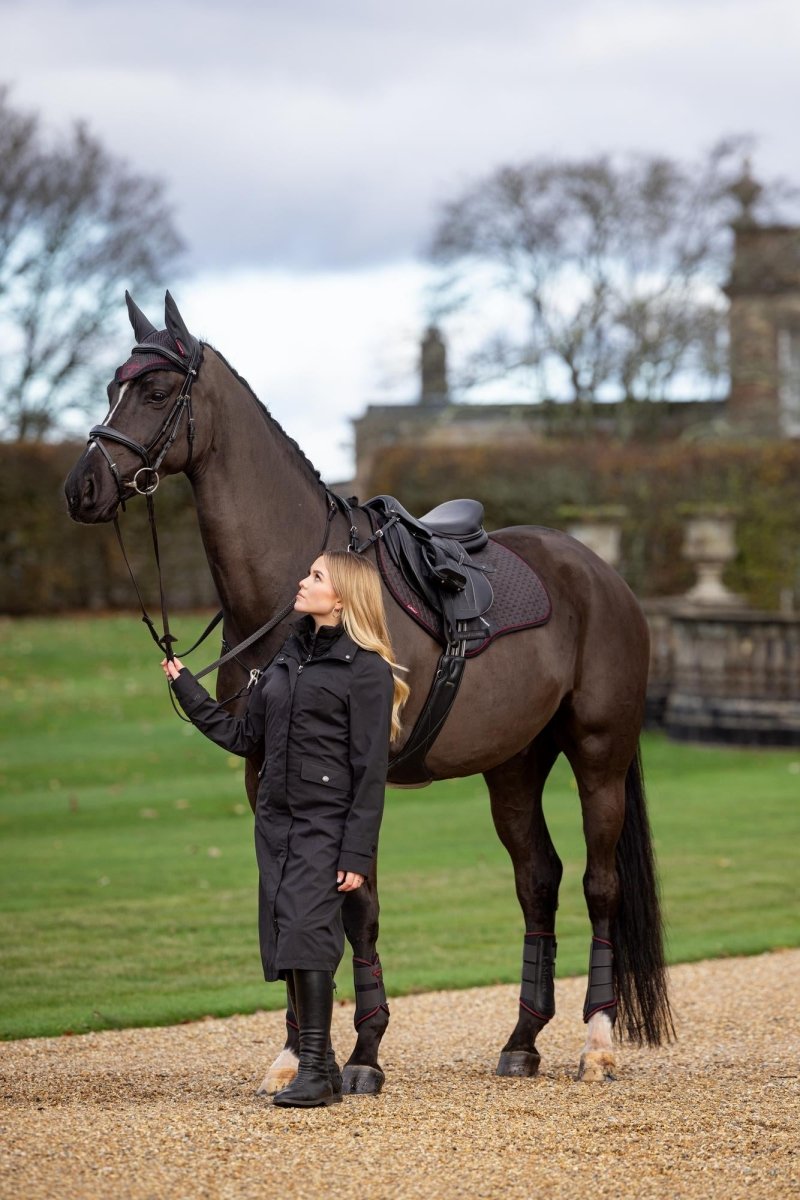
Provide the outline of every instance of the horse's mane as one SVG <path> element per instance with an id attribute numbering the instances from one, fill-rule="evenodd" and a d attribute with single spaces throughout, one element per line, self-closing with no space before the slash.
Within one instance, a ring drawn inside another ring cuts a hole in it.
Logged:
<path id="1" fill-rule="evenodd" d="M 283 428 L 270 412 L 266 406 L 258 397 L 247 381 L 236 370 L 220 351 L 208 341 L 202 344 L 212 350 L 228 369 L 239 383 L 247 390 L 258 406 L 267 422 L 274 426 L 280 434 L 283 440 L 290 446 L 304 468 L 313 478 L 315 482 L 324 486 L 320 473 L 299 445 Z"/>

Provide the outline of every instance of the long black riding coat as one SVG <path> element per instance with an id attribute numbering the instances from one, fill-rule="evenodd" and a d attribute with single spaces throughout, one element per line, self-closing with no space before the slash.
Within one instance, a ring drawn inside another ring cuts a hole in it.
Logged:
<path id="1" fill-rule="evenodd" d="M 336 970 L 344 952 L 344 936 L 341 913 L 344 894 L 337 891 L 336 870 L 367 874 L 376 852 L 387 773 L 393 687 L 391 670 L 381 655 L 359 648 L 341 627 L 323 626 L 315 636 L 310 616 L 301 621 L 254 686 L 245 714 L 235 718 L 219 705 L 186 668 L 171 685 L 188 718 L 211 740 L 236 755 L 262 757 L 255 817 L 255 844 L 260 877 L 259 902 L 260 947 L 266 980 L 276 980 L 293 968 Z"/>

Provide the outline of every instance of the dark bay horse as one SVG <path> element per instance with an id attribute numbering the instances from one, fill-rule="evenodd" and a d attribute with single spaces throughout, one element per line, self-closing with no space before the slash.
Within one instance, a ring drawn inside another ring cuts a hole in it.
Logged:
<path id="1" fill-rule="evenodd" d="M 468 661 L 453 710 L 426 760 L 435 779 L 484 774 L 495 827 L 511 858 L 524 924 L 522 987 L 518 1020 L 499 1057 L 499 1075 L 534 1075 L 539 1066 L 536 1038 L 554 1012 L 555 917 L 562 866 L 543 817 L 542 789 L 559 753 L 566 755 L 577 781 L 586 843 L 584 890 L 592 932 L 586 1005 L 587 1034 L 578 1073 L 587 1082 L 614 1076 L 614 1028 L 640 1044 L 659 1045 L 672 1034 L 657 886 L 638 750 L 648 667 L 648 628 L 638 603 L 619 574 L 582 544 L 557 530 L 522 526 L 495 531 L 491 537 L 535 566 L 549 590 L 554 609 L 548 624 L 497 639 L 482 655 Z M 154 363 L 109 388 L 110 410 L 104 428 L 117 433 L 94 436 L 64 485 L 71 516 L 82 523 L 110 522 L 122 499 L 134 497 L 133 479 L 143 466 L 142 448 L 163 476 L 185 471 L 191 481 L 205 550 L 224 612 L 225 641 L 236 646 L 287 604 L 322 543 L 330 509 L 326 490 L 310 463 L 218 351 L 193 340 L 168 293 L 165 331 L 157 331 L 131 301 L 129 307 L 137 341 L 153 345 Z M 386 606 L 396 659 L 408 668 L 411 694 L 404 716 L 405 738 L 425 700 L 441 650 L 386 594 Z M 363 888 L 346 896 L 344 918 L 358 980 L 377 960 L 378 897 L 375 870 Z M 345 1069 L 345 1090 L 378 1091 L 384 1079 L 377 1058 L 389 1011 L 381 1004 L 357 1025 L 358 1039 Z M 262 1089 L 275 1091 L 296 1065 L 297 1033 L 289 1027 L 286 1047 L 267 1074 Z M 264 666 L 287 636 L 285 621 L 241 656 L 248 667 Z M 244 684 L 242 667 L 233 660 L 218 671 L 217 695 L 228 696 Z M 328 526 L 330 547 L 347 546 L 350 522 L 338 511 Z M 258 763 L 247 763 L 246 785 L 253 804 Z M 188 387 L 193 386 L 186 420 L 177 401 Z M 365 514 L 355 511 L 361 538 L 370 533 Z M 190 375 L 190 353 L 197 353 L 196 378 Z"/>

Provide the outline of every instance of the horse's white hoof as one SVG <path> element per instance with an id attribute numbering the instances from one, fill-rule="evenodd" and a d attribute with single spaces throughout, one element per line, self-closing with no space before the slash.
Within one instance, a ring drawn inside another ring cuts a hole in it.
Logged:
<path id="1" fill-rule="evenodd" d="M 581 1057 L 578 1074 L 578 1080 L 587 1083 L 593 1083 L 616 1079 L 616 1063 L 613 1055 L 607 1051 L 592 1051 L 584 1053 Z"/>
<path id="2" fill-rule="evenodd" d="M 258 1095 L 272 1095 L 290 1084 L 296 1076 L 298 1067 L 298 1057 L 290 1050 L 284 1048 L 269 1068 L 256 1093 Z"/>

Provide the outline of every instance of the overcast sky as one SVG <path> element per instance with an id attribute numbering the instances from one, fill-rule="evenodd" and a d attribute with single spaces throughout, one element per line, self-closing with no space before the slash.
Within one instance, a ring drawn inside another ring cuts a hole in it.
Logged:
<path id="1" fill-rule="evenodd" d="M 401 5 L 365 0 L 158 0 L 125 5 L 107 0 L 0 0 L 0 81 L 11 82 L 16 103 L 39 110 L 54 127 L 82 116 L 107 145 L 141 170 L 164 178 L 190 252 L 183 279 L 168 280 L 195 330 L 219 345 L 331 480 L 350 472 L 347 417 L 358 414 L 369 400 L 413 398 L 415 344 L 425 322 L 425 269 L 420 260 L 440 202 L 498 164 L 544 153 L 567 155 L 634 149 L 692 158 L 725 133 L 753 133 L 759 140 L 756 173 L 798 178 L 797 133 L 800 4 L 794 0 L 407 0 Z"/>

